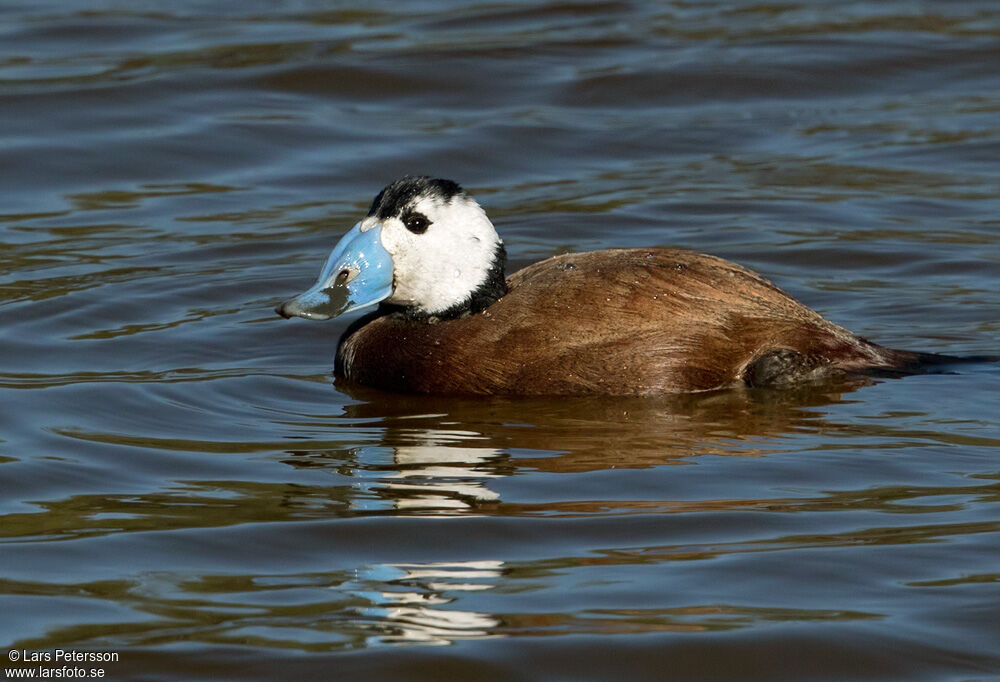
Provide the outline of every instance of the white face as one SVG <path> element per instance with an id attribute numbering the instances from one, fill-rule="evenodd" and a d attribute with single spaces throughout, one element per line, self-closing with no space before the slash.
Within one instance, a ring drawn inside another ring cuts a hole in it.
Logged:
<path id="1" fill-rule="evenodd" d="M 436 196 L 416 196 L 399 215 L 382 220 L 374 216 L 366 217 L 361 224 L 362 232 L 381 222 L 381 243 L 392 257 L 394 273 L 393 293 L 386 301 L 395 304 L 414 307 L 422 313 L 433 315 L 468 301 L 474 291 L 485 282 L 495 259 L 497 248 L 501 241 L 488 217 L 475 200 L 460 194 L 446 200 Z M 413 213 L 420 213 L 430 223 L 423 233 L 416 233 L 407 228 L 402 219 Z"/>

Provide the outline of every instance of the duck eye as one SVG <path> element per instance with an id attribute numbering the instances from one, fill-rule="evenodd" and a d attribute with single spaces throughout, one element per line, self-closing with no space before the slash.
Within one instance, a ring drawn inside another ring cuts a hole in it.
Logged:
<path id="1" fill-rule="evenodd" d="M 422 234 L 428 229 L 430 222 L 426 216 L 417 212 L 410 212 L 403 216 L 403 223 L 408 230 L 416 234 Z"/>

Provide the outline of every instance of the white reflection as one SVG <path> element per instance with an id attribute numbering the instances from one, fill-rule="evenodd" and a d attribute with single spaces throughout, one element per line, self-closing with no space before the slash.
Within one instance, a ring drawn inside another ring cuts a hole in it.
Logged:
<path id="1" fill-rule="evenodd" d="M 391 447 L 373 446 L 361 448 L 358 453 L 358 474 L 368 478 L 359 487 L 365 493 L 354 500 L 354 507 L 366 510 L 394 509 L 432 513 L 452 513 L 473 509 L 477 503 L 497 501 L 500 495 L 485 485 L 488 480 L 499 476 L 492 465 L 503 452 L 495 448 L 465 447 L 462 443 L 483 438 L 478 434 L 469 431 L 415 430 L 405 434 L 417 442 L 412 445 Z"/>
<path id="2" fill-rule="evenodd" d="M 440 608 L 457 600 L 461 593 L 488 590 L 496 586 L 502 574 L 503 561 L 470 561 L 466 562 L 440 562 L 420 564 L 384 564 L 370 567 L 359 575 L 359 581 L 376 583 L 381 589 L 357 590 L 355 594 L 371 602 L 373 606 L 361 609 L 362 615 L 376 620 L 373 626 L 378 633 L 372 637 L 376 642 L 393 643 L 448 644 L 459 639 L 495 637 L 494 630 L 500 626 L 500 620 L 492 614 L 467 610 Z M 406 589 L 395 590 L 396 586 Z"/>

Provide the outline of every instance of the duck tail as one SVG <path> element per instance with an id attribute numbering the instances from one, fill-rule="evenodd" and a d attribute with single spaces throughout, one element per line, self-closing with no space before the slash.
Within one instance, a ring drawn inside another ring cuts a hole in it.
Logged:
<path id="1" fill-rule="evenodd" d="M 914 373 L 947 373 L 963 365 L 993 363 L 1000 362 L 1000 355 L 977 355 L 961 356 L 931 353 L 904 351 L 894 351 L 894 358 L 893 368 Z"/>

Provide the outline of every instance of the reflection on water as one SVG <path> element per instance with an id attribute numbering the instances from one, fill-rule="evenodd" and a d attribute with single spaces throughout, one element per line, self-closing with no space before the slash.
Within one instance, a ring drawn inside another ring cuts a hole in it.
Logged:
<path id="1" fill-rule="evenodd" d="M 380 186 L 403 173 L 443 174 L 472 189 L 498 225 L 515 268 L 559 252 L 656 244 L 708 251 L 752 267 L 837 323 L 892 347 L 960 354 L 997 354 L 1000 328 L 1000 76 L 994 68 L 1000 8 L 985 2 L 777 3 L 476 3 L 436 0 L 419 3 L 163 3 L 159 7 L 44 1 L 4 4 L 0 46 L 0 158 L 4 174 L 0 223 L 0 603 L 0 642 L 23 650 L 79 647 L 122 651 L 120 679 L 649 679 L 982 679 L 1000 669 L 997 651 L 1000 364 L 965 365 L 948 374 L 812 386 L 789 392 L 731 391 L 656 399 L 464 400 L 390 395 L 332 381 L 334 341 L 350 321 L 286 323 L 271 312 L 283 293 L 305 289 L 336 239 L 357 221 Z"/>
<path id="2" fill-rule="evenodd" d="M 796 432 L 831 433 L 859 428 L 824 419 L 824 408 L 841 402 L 844 385 L 829 385 L 777 393 L 765 391 L 726 391 L 705 395 L 640 398 L 513 399 L 480 400 L 395 396 L 392 402 L 373 400 L 348 404 L 334 421 L 337 433 L 352 434 L 346 442 L 306 436 L 302 431 L 317 428 L 314 415 L 284 423 L 264 441 L 232 442 L 158 438 L 151 434 L 87 433 L 60 429 L 58 435 L 73 441 L 119 447 L 197 453 L 239 454 L 270 453 L 292 442 L 296 446 L 277 455 L 278 461 L 309 473 L 328 472 L 326 477 L 309 476 L 310 483 L 209 479 L 176 481 L 167 489 L 144 494 L 77 495 L 39 505 L 43 510 L 7 515 L 0 537 L 50 541 L 110 533 L 233 525 L 266 519 L 272 521 L 383 514 L 429 515 L 572 513 L 663 510 L 674 504 L 666 500 L 558 500 L 539 506 L 504 500 L 490 484 L 498 478 L 529 473 L 567 474 L 614 469 L 643 469 L 690 462 L 701 455 L 756 457 L 785 450 L 778 440 L 763 446 L 763 439 Z M 377 393 L 356 387 L 354 395 L 372 398 Z M 359 436 L 369 424 L 378 424 L 369 437 Z M 366 445 L 352 446 L 349 439 L 372 440 Z"/>
<path id="3" fill-rule="evenodd" d="M 471 561 L 452 564 L 441 563 L 384 565 L 370 568 L 359 576 L 384 586 L 390 591 L 358 592 L 371 601 L 373 606 L 360 610 L 361 616 L 375 620 L 371 628 L 377 633 L 370 639 L 376 643 L 448 644 L 458 639 L 489 637 L 501 629 L 501 622 L 496 615 L 452 609 L 447 606 L 456 600 L 452 593 L 470 592 L 493 589 L 501 576 L 504 563 L 500 561 Z"/>
<path id="4" fill-rule="evenodd" d="M 501 474 L 490 472 L 489 461 L 500 457 L 500 450 L 484 448 L 461 448 L 431 445 L 393 448 L 397 471 L 385 477 L 376 485 L 381 489 L 379 497 L 392 500 L 392 507 L 401 510 L 471 510 L 481 503 L 497 500 L 499 496 L 487 487 L 487 479 Z M 358 459 L 364 463 L 364 452 Z"/>
<path id="5" fill-rule="evenodd" d="M 48 649 L 58 642 L 93 647 L 108 646 L 113 640 L 134 647 L 195 640 L 203 642 L 249 644 L 316 651 L 402 643 L 446 644 L 458 639 L 496 636 L 502 628 L 497 616 L 455 609 L 453 603 L 461 593 L 494 588 L 504 564 L 498 561 L 371 565 L 349 572 L 259 575 L 206 575 L 195 578 L 153 571 L 136 580 L 85 584 L 69 589 L 55 589 L 36 582 L 3 580 L 3 594 L 60 598 L 59 607 L 91 617 L 84 602 L 127 605 L 128 617 L 120 621 L 57 629 L 45 638 L 22 640 L 28 648 Z"/>
<path id="6" fill-rule="evenodd" d="M 305 437 L 303 430 L 316 429 L 318 415 L 304 415 L 279 427 L 296 447 L 271 456 L 285 471 L 306 472 L 313 483 L 211 479 L 177 482 L 169 489 L 145 494 L 79 495 L 41 504 L 42 511 L 7 514 L 2 531 L 8 543 L 68 541 L 116 537 L 167 535 L 167 554 L 207 551 L 205 568 L 193 571 L 164 570 L 159 549 L 117 578 L 68 583 L 25 577 L 0 581 L 0 594 L 52 600 L 33 620 L 47 625 L 17 640 L 24 648 L 142 646 L 187 642 L 329 652 L 400 644 L 439 645 L 471 640 L 588 634 L 717 633 L 782 623 L 862 623 L 889 620 L 903 591 L 996 584 L 987 569 L 970 576 L 918 572 L 883 595 L 832 606 L 810 580 L 784 594 L 790 564 L 807 574 L 828 562 L 822 553 L 845 552 L 860 569 L 874 561 L 865 548 L 900 554 L 960 542 L 985 552 L 1000 529 L 994 517 L 973 512 L 1000 500 L 1000 472 L 920 482 L 921 455 L 911 465 L 880 462 L 858 488 L 851 461 L 886 448 L 921 451 L 935 444 L 987 452 L 1000 446 L 1000 438 L 900 428 L 898 412 L 845 420 L 839 409 L 862 404 L 851 386 L 826 385 L 789 392 L 745 391 L 656 399 L 470 400 L 400 397 L 386 404 L 362 389 L 335 419 L 341 432 L 378 424 L 368 445 L 348 446 Z M 261 550 L 273 557 L 263 573 L 211 568 L 242 556 L 261 562 Z M 67 434 L 86 441 L 141 448 L 147 437 Z M 432 560 L 363 560 L 373 546 L 380 555 L 452 557 Z M 231 444 L 245 467 L 267 449 Z M 401 524 L 336 529 L 341 522 L 394 519 Z M 200 451 L 199 441 L 154 442 L 156 447 Z M 727 479 L 733 458 L 746 462 L 742 481 Z M 771 496 L 760 496 L 755 477 L 771 479 Z M 502 539 L 509 557 L 496 557 L 496 543 Z M 330 568 L 330 556 L 339 556 L 347 568 Z M 837 476 L 826 464 L 832 460 L 845 470 Z M 971 568 L 955 557 L 953 572 Z M 906 418 L 921 420 L 929 415 L 912 411 Z"/>

